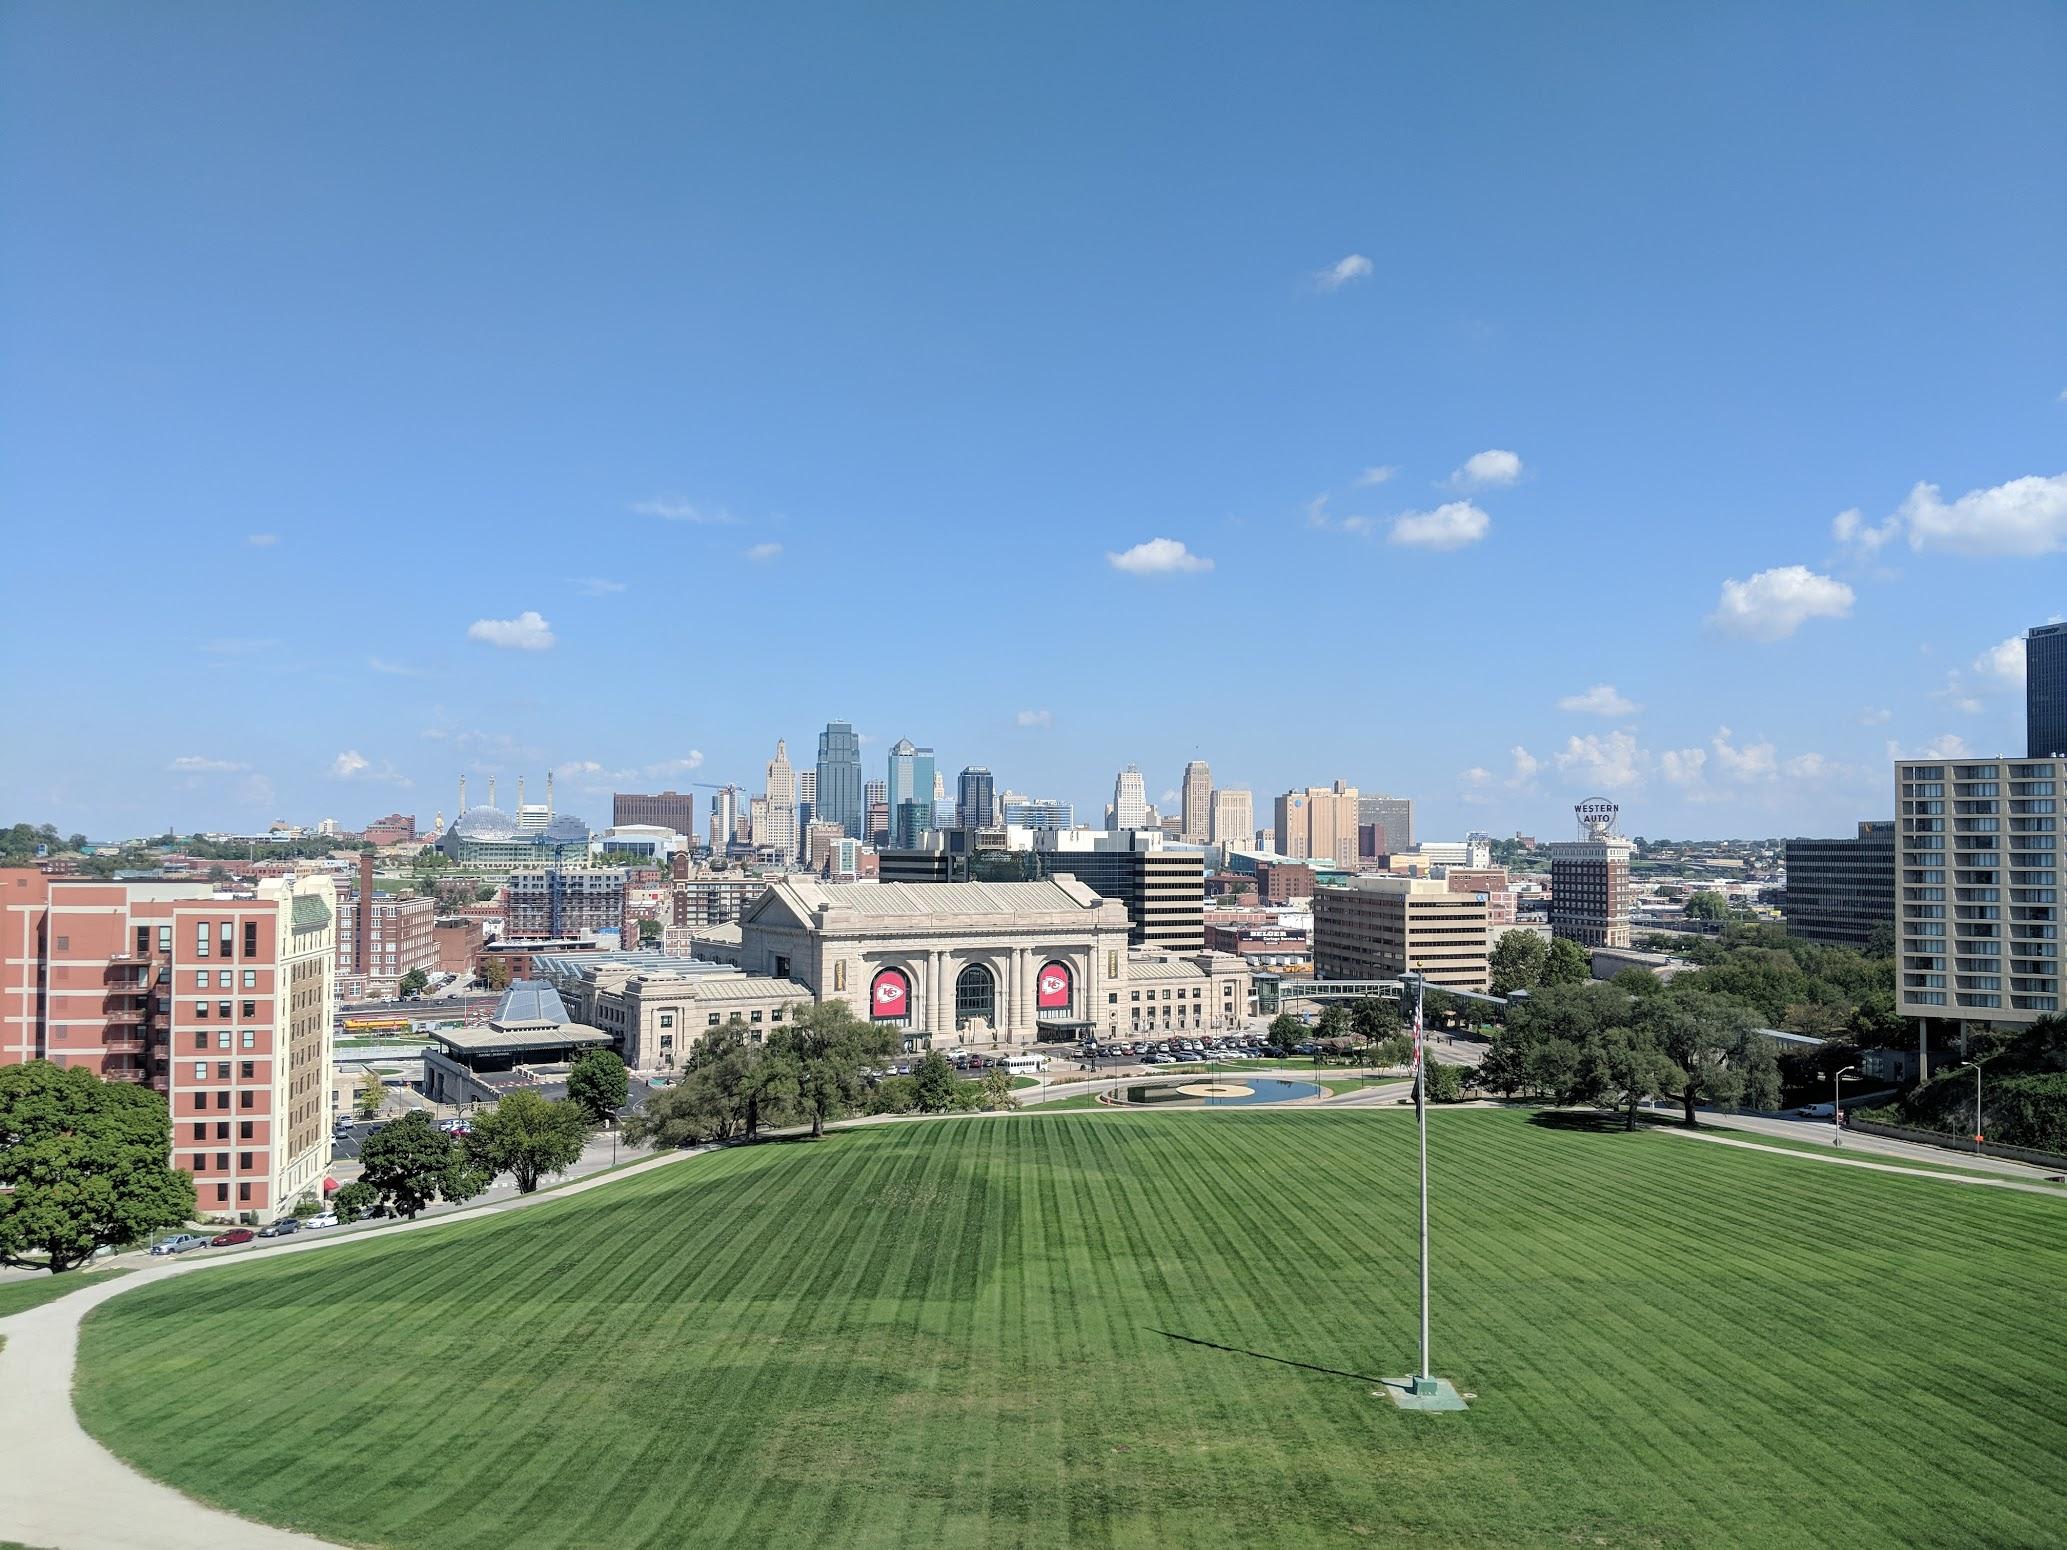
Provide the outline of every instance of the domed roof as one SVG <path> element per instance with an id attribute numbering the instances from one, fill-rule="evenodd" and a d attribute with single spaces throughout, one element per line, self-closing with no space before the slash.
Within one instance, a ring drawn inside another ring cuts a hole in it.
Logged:
<path id="1" fill-rule="evenodd" d="M 517 838 L 518 831 L 515 819 L 495 807 L 483 805 L 468 809 L 455 819 L 451 832 L 462 840 L 501 841 Z"/>

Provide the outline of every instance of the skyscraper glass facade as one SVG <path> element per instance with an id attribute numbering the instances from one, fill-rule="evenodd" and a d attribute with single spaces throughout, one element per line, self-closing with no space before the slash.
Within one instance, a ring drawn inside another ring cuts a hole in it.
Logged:
<path id="1" fill-rule="evenodd" d="M 2030 629 L 2026 639 L 2027 756 L 2034 758 L 2067 755 L 2067 623 L 2055 623 Z"/>
<path id="2" fill-rule="evenodd" d="M 862 838 L 865 812 L 859 738 L 849 722 L 829 722 L 819 736 L 816 770 L 815 817 L 820 821 L 838 824 L 847 836 Z"/>

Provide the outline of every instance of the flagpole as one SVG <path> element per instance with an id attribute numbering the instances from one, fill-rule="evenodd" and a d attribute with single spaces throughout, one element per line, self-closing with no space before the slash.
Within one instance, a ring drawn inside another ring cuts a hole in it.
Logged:
<path id="1" fill-rule="evenodd" d="M 1413 976 L 1414 994 L 1413 1029 L 1415 1090 L 1419 1152 L 1420 1332 L 1420 1362 L 1415 1387 L 1418 1393 L 1432 1391 L 1434 1383 L 1430 1352 L 1430 1272 L 1429 1205 L 1426 1105 L 1426 1076 L 1424 1038 L 1424 975 L 1417 973 Z"/>

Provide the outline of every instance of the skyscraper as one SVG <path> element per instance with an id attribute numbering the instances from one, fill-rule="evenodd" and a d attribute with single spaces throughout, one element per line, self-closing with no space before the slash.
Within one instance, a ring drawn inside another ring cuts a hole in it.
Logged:
<path id="1" fill-rule="evenodd" d="M 1202 844 L 1210 841 L 1212 828 L 1212 777 L 1208 764 L 1201 759 L 1186 763 L 1181 786 L 1181 837 L 1185 842 Z"/>
<path id="2" fill-rule="evenodd" d="M 849 722 L 828 722 L 818 739 L 815 816 L 822 821 L 838 824 L 849 837 L 862 837 L 865 809 L 859 739 Z"/>
<path id="3" fill-rule="evenodd" d="M 1211 843 L 1249 848 L 1255 841 L 1252 792 L 1245 789 L 1224 789 L 1213 792 L 1208 839 Z"/>
<path id="4" fill-rule="evenodd" d="M 1148 810 L 1144 780 L 1137 766 L 1130 764 L 1116 777 L 1113 803 L 1112 826 L 1115 830 L 1129 830 L 1149 827 Z"/>
<path id="5" fill-rule="evenodd" d="M 1413 802 L 1409 798 L 1380 795 L 1360 796 L 1357 803 L 1356 822 L 1361 825 L 1374 825 L 1382 830 L 1382 843 L 1378 854 L 1397 854 L 1412 849 L 1414 844 Z"/>
<path id="6" fill-rule="evenodd" d="M 932 808 L 936 779 L 933 749 L 916 747 L 907 739 L 900 739 L 889 751 L 885 799 L 895 828 L 901 821 L 913 824 L 921 831 L 932 827 Z M 915 803 L 915 814 L 908 820 L 900 819 L 900 811 L 905 803 Z"/>
<path id="7" fill-rule="evenodd" d="M 794 775 L 796 795 L 797 819 L 797 831 L 801 848 L 802 837 L 811 822 L 815 821 L 817 804 L 816 768 L 797 770 Z"/>
<path id="8" fill-rule="evenodd" d="M 1353 867 L 1357 851 L 1358 791 L 1338 779 L 1331 787 L 1288 792 L 1276 799 L 1274 819 L 1277 852 L 1292 858 L 1309 858 Z"/>
<path id="9" fill-rule="evenodd" d="M 2054 623 L 2029 629 L 2026 640 L 2027 757 L 2038 758 L 2067 755 L 2067 623 Z"/>
<path id="10" fill-rule="evenodd" d="M 709 824 L 709 842 L 714 855 L 723 856 L 735 837 L 738 815 L 738 787 L 728 786 L 718 790 L 712 797 Z"/>
<path id="11" fill-rule="evenodd" d="M 786 862 L 794 859 L 797 853 L 797 821 L 795 777 L 786 753 L 786 741 L 778 740 L 775 756 L 767 763 L 765 793 L 766 809 L 765 828 L 755 834 L 755 843 L 772 848 L 778 860 Z"/>
<path id="12" fill-rule="evenodd" d="M 995 788 L 991 771 L 987 767 L 971 766 L 963 769 L 958 777 L 957 826 L 963 829 L 988 828 L 995 822 Z"/>

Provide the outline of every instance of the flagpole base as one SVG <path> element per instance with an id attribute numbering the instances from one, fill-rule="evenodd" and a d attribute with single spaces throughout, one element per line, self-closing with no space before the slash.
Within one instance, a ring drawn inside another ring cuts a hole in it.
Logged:
<path id="1" fill-rule="evenodd" d="M 1428 1411 L 1462 1411 L 1468 1409 L 1467 1401 L 1448 1380 L 1426 1375 L 1383 1380 L 1382 1392 L 1398 1407 L 1405 1410 Z"/>

